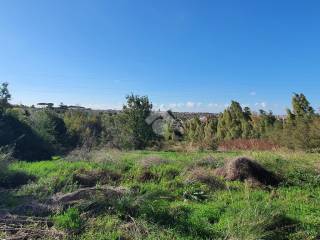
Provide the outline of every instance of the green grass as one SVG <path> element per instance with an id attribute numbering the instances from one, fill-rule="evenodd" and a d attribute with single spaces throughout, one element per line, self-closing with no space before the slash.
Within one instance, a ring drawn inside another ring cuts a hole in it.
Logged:
<path id="1" fill-rule="evenodd" d="M 80 214 L 85 210 L 80 208 L 78 215 L 68 212 L 61 213 L 55 219 L 64 226 L 72 223 L 72 217 L 76 216 L 78 222 L 85 223 L 74 239 L 131 239 L 241 239 L 245 240 L 256 239 L 317 239 L 320 235 L 320 155 L 308 153 L 274 152 L 199 152 L 189 153 L 169 152 L 136 151 L 119 153 L 104 153 L 115 157 L 113 161 L 84 161 L 70 162 L 57 158 L 53 160 L 29 163 L 25 162 L 15 162 L 8 167 L 10 171 L 22 171 L 35 176 L 37 180 L 22 187 L 17 192 L 7 193 L 8 197 L 2 197 L 4 206 L 11 207 L 18 203 L 15 198 L 31 195 L 35 198 L 43 200 L 55 193 L 73 191 L 79 187 L 77 183 L 73 182 L 72 174 L 79 169 L 106 169 L 119 172 L 123 176 L 119 185 L 132 189 L 132 193 L 113 204 L 111 212 L 109 205 L 104 208 L 102 203 L 98 203 L 102 206 L 96 215 L 90 217 Z M 225 160 L 234 158 L 239 156 L 246 156 L 256 160 L 268 169 L 282 176 L 284 180 L 279 187 L 271 189 L 251 188 L 246 183 L 234 182 L 224 182 L 227 189 L 215 189 L 199 182 L 187 182 L 188 172 L 197 167 L 197 161 L 209 157 L 216 159 L 215 164 L 202 167 L 211 169 L 221 165 Z M 141 160 L 151 156 L 156 156 L 169 161 L 152 166 L 148 170 L 141 164 Z M 153 177 L 143 181 L 141 176 L 147 171 L 151 172 Z"/>

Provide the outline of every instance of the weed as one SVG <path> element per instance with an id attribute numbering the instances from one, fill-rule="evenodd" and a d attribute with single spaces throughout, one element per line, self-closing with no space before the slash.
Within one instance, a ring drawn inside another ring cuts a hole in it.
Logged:
<path id="1" fill-rule="evenodd" d="M 84 222 L 81 217 L 80 214 L 79 210 L 76 208 L 70 208 L 61 214 L 53 216 L 53 221 L 55 225 L 57 228 L 68 231 L 75 232 L 75 233 L 80 231 L 82 229 Z"/>

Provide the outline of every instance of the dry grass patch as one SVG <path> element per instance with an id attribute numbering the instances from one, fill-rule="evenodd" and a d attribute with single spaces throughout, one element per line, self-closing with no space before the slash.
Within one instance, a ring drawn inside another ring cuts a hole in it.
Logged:
<path id="1" fill-rule="evenodd" d="M 216 177 L 213 170 L 207 169 L 201 167 L 197 167 L 187 172 L 187 176 L 186 178 L 188 183 L 197 182 L 199 182 L 205 184 L 211 189 L 225 189 L 225 187 L 226 187 L 224 183 Z"/>
<path id="2" fill-rule="evenodd" d="M 267 170 L 256 162 L 247 158 L 238 158 L 233 160 L 229 161 L 222 167 L 215 170 L 214 173 L 217 176 L 223 177 L 224 179 L 232 181 L 236 181 L 236 180 L 249 182 L 252 185 L 263 186 L 277 186 L 280 182 L 280 178 L 273 173 Z"/>
<path id="3" fill-rule="evenodd" d="M 143 182 L 142 183 L 150 181 L 158 180 L 159 178 L 159 176 L 158 175 L 151 172 L 150 170 L 146 169 L 145 170 L 144 169 L 138 177 L 139 182 Z"/>
<path id="4" fill-rule="evenodd" d="M 98 197 L 105 200 L 106 201 L 119 199 L 125 195 L 128 191 L 126 188 L 122 187 L 100 186 L 102 187 L 100 187 L 82 188 L 70 193 L 65 194 L 59 193 L 55 195 L 49 200 L 49 204 L 51 208 L 52 209 L 56 211 L 61 209 L 65 209 L 68 207 L 88 201 L 91 201 Z"/>
<path id="5" fill-rule="evenodd" d="M 199 167 L 216 168 L 221 167 L 222 162 L 210 156 L 208 157 L 206 157 L 199 160 L 195 162 L 195 166 L 198 167 Z"/>
<path id="6" fill-rule="evenodd" d="M 90 187 L 94 186 L 98 183 L 103 184 L 115 183 L 121 180 L 121 174 L 108 170 L 92 170 L 90 171 L 83 169 L 78 170 L 73 176 L 73 181 L 76 182 L 82 186 Z"/>
<path id="7" fill-rule="evenodd" d="M 265 151 L 276 150 L 280 148 L 281 147 L 268 140 L 262 139 L 233 139 L 235 140 L 230 140 L 220 143 L 218 149 L 221 151 L 225 151 L 244 150 L 252 150 Z"/>
<path id="8" fill-rule="evenodd" d="M 123 239 L 143 239 L 147 237 L 149 233 L 147 228 L 143 225 L 146 225 L 146 223 L 143 223 L 132 218 L 131 217 L 131 221 L 120 225 L 120 229 L 123 234 Z"/>
<path id="9" fill-rule="evenodd" d="M 147 157 L 141 160 L 140 159 L 140 164 L 145 168 L 149 168 L 153 166 L 156 166 L 169 163 L 169 160 L 165 159 L 155 156 L 149 156 L 151 157 Z"/>
<path id="10" fill-rule="evenodd" d="M 116 150 L 102 149 L 96 149 L 90 150 L 84 147 L 80 148 L 78 148 L 69 153 L 64 159 L 71 162 L 84 161 L 99 163 L 109 163 L 107 162 L 113 163 L 118 162 L 121 157 L 121 152 Z"/>

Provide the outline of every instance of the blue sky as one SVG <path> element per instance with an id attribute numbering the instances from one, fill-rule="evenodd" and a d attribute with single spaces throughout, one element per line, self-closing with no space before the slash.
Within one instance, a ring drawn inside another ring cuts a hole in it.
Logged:
<path id="1" fill-rule="evenodd" d="M 78 104 L 95 108 L 120 108 L 124 100 L 125 95 L 131 93 L 148 95 L 157 108 L 169 108 L 180 111 L 202 111 L 219 112 L 233 99 L 255 110 L 261 108 L 270 109 L 277 113 L 282 113 L 286 107 L 290 107 L 290 99 L 293 92 L 304 92 L 316 109 L 320 106 L 319 92 L 320 82 L 320 1 L 272 0 L 265 1 L 255 0 L 226 0 L 222 1 L 206 0 L 67 0 L 2 0 L 0 6 L 0 82 L 9 81 L 14 103 L 30 104 L 46 101 L 55 103 Z"/>

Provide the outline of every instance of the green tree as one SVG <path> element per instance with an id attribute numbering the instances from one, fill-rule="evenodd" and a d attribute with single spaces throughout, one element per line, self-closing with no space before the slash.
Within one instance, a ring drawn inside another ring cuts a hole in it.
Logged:
<path id="1" fill-rule="evenodd" d="M 217 131 L 217 123 L 218 123 L 216 118 L 209 118 L 204 127 L 204 144 L 205 144 L 207 148 L 212 149 L 216 149 L 217 147 L 216 135 Z"/>
<path id="2" fill-rule="evenodd" d="M 298 118 L 308 118 L 313 116 L 314 114 L 314 110 L 311 106 L 309 101 L 307 99 L 304 94 L 300 93 L 300 94 L 295 93 L 292 99 L 293 114 Z"/>
<path id="3" fill-rule="evenodd" d="M 151 113 L 152 109 L 152 104 L 149 100 L 147 96 L 140 96 L 131 94 L 126 97 L 127 103 L 123 107 L 122 120 L 124 133 L 132 144 L 133 148 L 138 149 L 143 149 L 148 146 L 151 141 L 156 139 L 156 136 L 152 129 L 151 125 L 147 124 L 146 120 Z"/>
<path id="4" fill-rule="evenodd" d="M 193 143 L 197 143 L 200 141 L 198 140 L 203 140 L 204 135 L 202 123 L 198 117 L 195 117 L 191 119 L 186 121 L 184 125 L 185 133 L 185 139 L 190 142 Z"/>
<path id="5" fill-rule="evenodd" d="M 249 108 L 245 108 L 245 112 L 237 101 L 232 101 L 230 106 L 220 115 L 218 123 L 217 132 L 217 138 L 220 140 L 228 140 L 240 138 L 250 138 L 253 134 L 252 122 L 251 117 L 251 113 Z"/>
<path id="6" fill-rule="evenodd" d="M 253 122 L 254 134 L 255 137 L 258 138 L 264 138 L 269 136 L 271 131 L 272 131 L 277 120 L 276 118 L 271 111 L 269 112 L 267 112 L 263 110 L 259 110 L 260 113 L 255 118 Z"/>
<path id="7" fill-rule="evenodd" d="M 304 94 L 300 93 L 301 94 L 294 93 L 294 95 L 292 98 L 292 110 L 288 109 L 287 110 L 287 125 L 291 125 L 294 126 L 298 124 L 299 123 L 306 121 L 310 121 L 313 116 L 315 115 L 315 111 L 314 110 L 311 106 L 309 101 L 307 99 Z"/>
<path id="8" fill-rule="evenodd" d="M 7 108 L 10 106 L 9 102 L 11 99 L 11 95 L 8 88 L 8 83 L 5 82 L 0 85 L 0 112 L 2 112 Z"/>
<path id="9" fill-rule="evenodd" d="M 304 94 L 297 94 L 295 93 L 292 98 L 292 110 L 287 110 L 287 117 L 285 121 L 282 133 L 281 140 L 282 145 L 284 145 L 289 148 L 307 150 L 315 147 L 314 143 L 319 142 L 319 138 L 320 134 L 316 132 L 317 127 L 316 126 L 318 122 L 316 120 L 318 117 L 307 99 Z"/>

